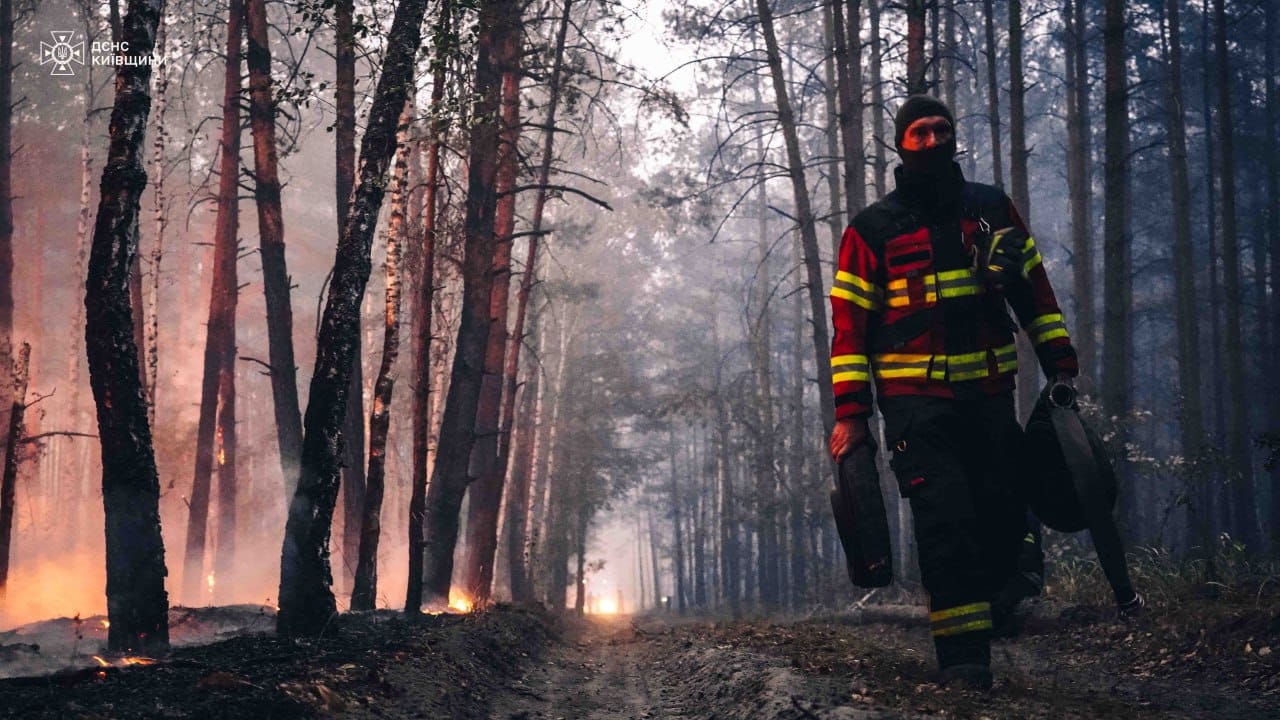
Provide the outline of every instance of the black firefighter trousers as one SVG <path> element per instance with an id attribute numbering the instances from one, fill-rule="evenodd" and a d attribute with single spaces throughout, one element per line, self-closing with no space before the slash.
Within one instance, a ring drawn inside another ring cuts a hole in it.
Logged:
<path id="1" fill-rule="evenodd" d="M 992 396 L 976 395 L 962 400 L 921 396 L 879 397 L 879 406 L 885 421 L 885 440 L 892 453 L 891 463 L 902 496 L 909 499 L 913 515 L 922 582 L 928 593 L 931 627 L 940 667 L 989 662 L 992 630 L 992 601 L 1017 570 L 1018 554 L 1027 531 L 1024 504 L 1018 487 L 1022 430 L 1016 418 L 1012 391 Z"/>

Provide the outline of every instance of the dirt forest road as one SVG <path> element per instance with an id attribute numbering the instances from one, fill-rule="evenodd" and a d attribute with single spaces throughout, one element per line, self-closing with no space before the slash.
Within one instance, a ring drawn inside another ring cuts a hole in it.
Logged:
<path id="1" fill-rule="evenodd" d="M 932 654 L 922 611 L 913 608 L 875 607 L 848 615 L 783 622 L 672 622 L 664 619 L 620 617 L 571 621 L 562 627 L 561 638 L 494 697 L 488 716 L 502 719 L 599 718 L 603 720 L 666 718 L 1215 718 L 1280 718 L 1280 667 L 1265 643 L 1275 640 L 1279 617 L 1224 617 L 1222 627 L 1178 628 L 1150 619 L 1126 625 L 1090 609 L 1039 608 L 1030 616 L 1024 637 L 996 644 L 992 659 L 998 683 L 990 694 L 942 688 L 931 682 Z M 1219 641 L 1238 641 L 1235 652 L 1220 653 Z"/>
<path id="2" fill-rule="evenodd" d="M 1091 719 L 1173 718 L 1280 719 L 1280 601 L 1260 595 L 1152 608 L 1137 621 L 1119 622 L 1111 609 L 1040 602 L 1029 615 L 1022 637 L 997 643 L 992 654 L 996 684 L 990 694 L 939 687 L 932 681 L 934 661 L 923 609 L 878 604 L 835 614 L 788 619 L 716 619 L 663 616 L 556 616 L 540 608 L 501 606 L 477 614 L 406 617 L 395 611 L 340 616 L 322 639 L 277 638 L 264 608 L 174 608 L 169 616 L 177 637 L 224 637 L 216 642 L 183 646 L 150 665 L 100 653 L 80 619 L 65 619 L 0 634 L 0 718 L 163 718 L 285 720 L 318 718 L 479 720 L 678 719 L 781 720 L 854 718 Z M 52 642 L 60 633 L 73 640 L 71 650 Z"/>

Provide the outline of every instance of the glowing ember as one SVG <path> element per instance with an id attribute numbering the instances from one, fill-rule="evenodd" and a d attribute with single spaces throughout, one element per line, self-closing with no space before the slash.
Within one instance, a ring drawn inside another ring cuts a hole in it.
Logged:
<path id="1" fill-rule="evenodd" d="M 225 452 L 223 446 L 223 436 L 221 427 L 218 427 L 216 434 L 216 442 L 218 449 L 217 454 L 217 458 L 219 466 L 224 466 L 226 461 Z"/>
<path id="2" fill-rule="evenodd" d="M 105 629 L 109 628 L 110 626 L 110 621 L 106 619 L 102 619 L 104 620 L 101 620 L 101 627 Z"/>
<path id="3" fill-rule="evenodd" d="M 607 615 L 617 614 L 618 608 L 616 600 L 607 597 L 600 599 L 596 607 L 595 612 L 597 614 L 609 614 Z"/>
<path id="4" fill-rule="evenodd" d="M 141 665 L 151 665 L 156 663 L 156 659 L 145 657 L 135 657 L 131 656 L 129 657 L 125 657 L 121 659 L 121 664 L 126 666 Z"/>
<path id="5" fill-rule="evenodd" d="M 215 573 L 210 573 L 207 577 L 207 586 L 210 593 L 214 593 L 215 583 Z"/>
<path id="6" fill-rule="evenodd" d="M 100 666 L 105 667 L 110 667 L 111 663 L 107 661 L 101 657 L 94 655 L 93 658 Z"/>

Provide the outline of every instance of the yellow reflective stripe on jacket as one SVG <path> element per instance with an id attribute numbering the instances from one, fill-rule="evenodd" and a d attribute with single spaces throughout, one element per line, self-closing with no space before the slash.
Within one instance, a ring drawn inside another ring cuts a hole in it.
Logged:
<path id="1" fill-rule="evenodd" d="M 883 353 L 875 356 L 875 374 L 877 378 L 888 379 L 914 377 L 926 377 L 934 356 L 926 354 Z"/>
<path id="2" fill-rule="evenodd" d="M 908 284 L 908 278 L 899 278 L 888 282 L 887 304 L 891 307 L 901 307 L 909 305 L 911 301 Z M 924 302 L 934 304 L 937 300 L 937 282 L 934 274 L 920 276 L 924 286 Z"/>
<path id="3" fill-rule="evenodd" d="M 1018 364 L 1016 343 L 1012 343 L 994 349 L 997 366 L 997 372 L 1001 374 L 1016 371 Z"/>
<path id="4" fill-rule="evenodd" d="M 988 374 L 988 354 L 985 350 L 979 352 L 947 356 L 946 366 L 948 379 L 959 382 L 984 377 Z"/>
<path id="5" fill-rule="evenodd" d="M 990 373 L 989 356 L 994 353 L 998 373 L 1003 374 L 1017 369 L 1016 344 L 1011 343 L 994 349 L 954 355 L 936 355 L 901 353 L 884 353 L 873 356 L 875 377 L 882 379 L 911 378 L 925 378 L 958 382 L 988 377 Z"/>
<path id="6" fill-rule="evenodd" d="M 943 298 L 951 298 L 979 294 L 983 291 L 983 287 L 971 268 L 965 268 L 956 270 L 938 272 L 936 276 L 937 280 L 938 295 Z"/>
<path id="7" fill-rule="evenodd" d="M 1042 263 L 1042 258 L 1035 246 L 1034 240 L 1029 236 L 1023 248 L 1023 256 L 1024 262 L 1022 272 L 1024 277 L 1028 276 L 1032 269 Z"/>
<path id="8" fill-rule="evenodd" d="M 946 609 L 930 613 L 932 635 L 936 637 L 992 629 L 991 606 L 990 602 L 979 602 Z"/>
<path id="9" fill-rule="evenodd" d="M 830 295 L 855 303 L 866 310 L 879 311 L 882 302 L 880 289 L 875 285 L 849 272 L 838 270 L 835 279 Z"/>
<path id="10" fill-rule="evenodd" d="M 1036 318 L 1027 326 L 1027 332 L 1035 344 L 1040 344 L 1059 337 L 1069 337 L 1062 313 L 1050 313 Z"/>
<path id="11" fill-rule="evenodd" d="M 831 358 L 832 378 L 833 383 L 837 383 L 849 381 L 869 381 L 869 364 L 867 355 L 838 355 Z"/>

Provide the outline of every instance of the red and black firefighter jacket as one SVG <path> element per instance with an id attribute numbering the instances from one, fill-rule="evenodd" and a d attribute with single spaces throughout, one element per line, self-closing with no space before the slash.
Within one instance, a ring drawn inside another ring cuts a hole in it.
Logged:
<path id="1" fill-rule="evenodd" d="M 958 197 L 944 213 L 923 211 L 899 178 L 899 187 L 857 215 L 842 237 L 834 283 L 830 293 L 834 331 L 831 360 L 836 419 L 865 418 L 873 412 L 869 380 L 874 376 L 881 396 L 971 397 L 976 393 L 991 395 L 1013 390 L 1017 364 L 1014 325 L 1006 310 L 1006 301 L 1035 346 L 1039 363 L 1047 376 L 1077 374 L 1077 361 L 1062 314 L 1030 232 L 1021 251 L 1021 276 L 1005 282 L 1002 289 L 984 283 L 975 266 L 978 244 L 999 228 L 1026 228 L 1010 200 L 999 188 L 965 181 L 955 164 Z"/>

